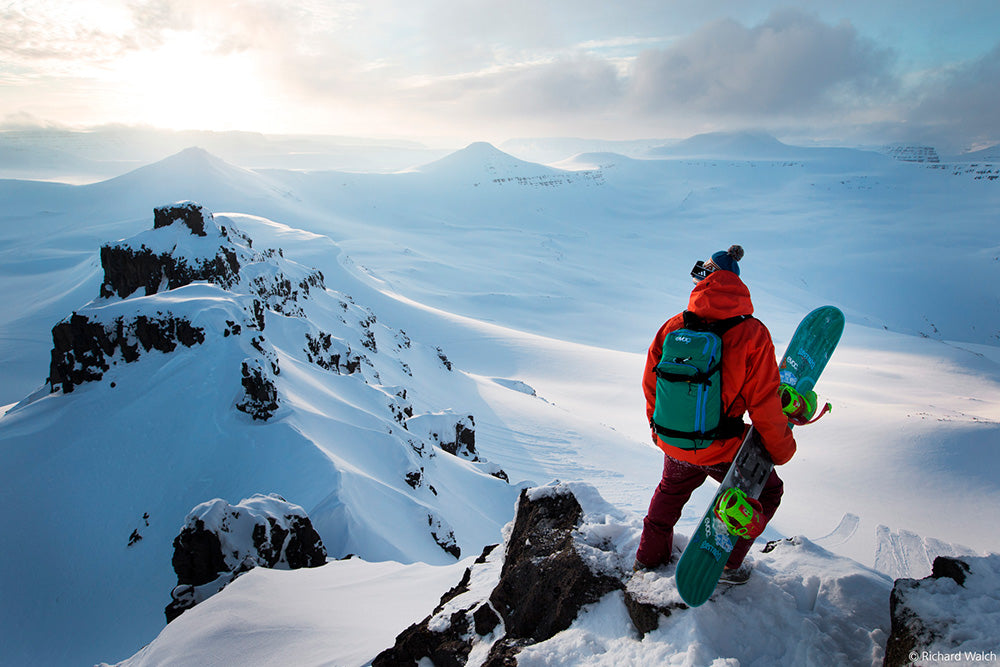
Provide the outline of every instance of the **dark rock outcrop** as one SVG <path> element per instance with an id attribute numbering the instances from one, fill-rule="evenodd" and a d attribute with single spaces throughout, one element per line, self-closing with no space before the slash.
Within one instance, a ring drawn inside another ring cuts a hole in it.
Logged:
<path id="1" fill-rule="evenodd" d="M 242 365 L 242 382 L 245 392 L 244 399 L 236 403 L 236 408 L 249 415 L 255 420 L 267 421 L 279 408 L 277 388 L 270 374 L 260 364 L 250 362 L 245 360 Z"/>
<path id="2" fill-rule="evenodd" d="M 427 518 L 431 536 L 441 549 L 453 556 L 457 561 L 461 556 L 461 550 L 457 543 L 453 530 L 440 518 L 429 513 Z"/>
<path id="3" fill-rule="evenodd" d="M 101 246 L 101 261 L 105 276 L 101 289 L 101 298 L 116 296 L 124 299 L 141 288 L 147 296 L 186 285 L 201 279 L 227 288 L 237 281 L 241 265 L 228 230 L 217 228 L 218 245 L 212 256 L 199 258 L 178 256 L 171 251 L 155 252 L 144 245 L 137 248 L 128 241 Z M 213 215 L 194 202 L 183 202 L 169 206 L 154 208 L 154 230 L 177 224 L 184 226 L 191 235 L 207 238 L 206 224 L 213 220 Z M 249 243 L 245 236 L 242 241 Z"/>
<path id="4" fill-rule="evenodd" d="M 965 656 L 969 662 L 996 661 L 996 642 L 982 635 L 976 624 L 982 616 L 1000 614 L 996 586 L 1000 578 L 1000 556 L 960 558 L 938 557 L 933 562 L 931 575 L 923 579 L 897 579 L 890 595 L 891 632 L 887 642 L 883 665 L 888 667 L 900 667 L 921 663 L 923 655 Z"/>
<path id="5" fill-rule="evenodd" d="M 554 494 L 530 500 L 527 492 L 522 490 L 500 580 L 490 597 L 490 602 L 502 617 L 509 638 L 542 641 L 569 627 L 581 607 L 597 601 L 607 593 L 622 587 L 621 580 L 593 572 L 583 560 L 574 545 L 573 532 L 583 518 L 583 511 L 577 499 L 570 493 Z"/>
<path id="6" fill-rule="evenodd" d="M 398 635 L 393 647 L 382 652 L 372 661 L 372 667 L 415 667 L 422 658 L 428 658 L 438 667 L 458 667 L 466 664 L 473 645 L 471 637 L 473 632 L 480 636 L 489 635 L 501 621 L 494 611 L 484 602 L 468 609 L 462 609 L 446 614 L 445 628 L 438 627 L 443 623 L 432 623 L 434 617 L 443 613 L 446 605 L 469 591 L 472 569 L 467 568 L 458 584 L 442 595 L 439 603 L 432 613 L 420 623 L 411 626 Z M 498 545 L 492 545 L 485 548 L 475 563 L 482 565 Z"/>
<path id="7" fill-rule="evenodd" d="M 136 360 L 142 351 L 157 350 L 161 352 L 171 352 L 180 344 L 188 347 L 205 342 L 205 330 L 194 326 L 186 319 L 168 314 L 159 313 L 155 316 L 140 315 L 130 320 L 118 318 L 108 323 L 92 321 L 86 316 L 74 313 L 71 317 L 57 324 L 52 331 L 53 344 L 48 382 L 53 392 L 60 387 L 66 394 L 83 382 L 100 380 L 110 367 L 110 358 L 118 354 L 127 363 Z"/>
<path id="8" fill-rule="evenodd" d="M 575 533 L 583 518 L 582 506 L 570 491 L 558 488 L 555 492 L 532 494 L 522 491 L 502 562 L 489 550 L 472 566 L 499 569 L 495 586 L 488 592 L 469 591 L 472 569 L 466 570 L 463 580 L 444 596 L 432 615 L 400 634 L 395 645 L 378 656 L 372 667 L 416 666 L 421 658 L 428 658 L 436 665 L 465 665 L 475 641 L 490 641 L 489 655 L 483 664 L 492 667 L 516 664 L 516 655 L 525 646 L 543 641 L 568 628 L 584 606 L 598 601 L 610 592 L 624 590 L 623 576 L 597 571 L 582 557 Z"/>
<path id="9" fill-rule="evenodd" d="M 452 455 L 480 465 L 482 471 L 504 481 L 509 481 L 509 477 L 500 467 L 482 460 L 476 449 L 475 419 L 473 415 L 459 417 L 449 412 L 430 413 L 413 416 L 401 415 L 400 419 L 407 430 L 429 441 L 442 450 Z"/>
<path id="10" fill-rule="evenodd" d="M 202 207 L 193 202 L 180 202 L 176 204 L 154 208 L 154 230 L 179 222 L 188 227 L 193 235 L 206 237 L 204 211 Z"/>
<path id="11" fill-rule="evenodd" d="M 174 541 L 173 567 L 179 582 L 171 593 L 172 601 L 165 609 L 168 624 L 184 611 L 214 594 L 241 574 L 255 567 L 290 569 L 321 566 L 326 562 L 327 551 L 309 518 L 302 509 L 273 494 L 268 496 L 256 495 L 233 506 L 219 499 L 197 506 L 188 516 L 184 526 Z M 239 536 L 249 536 L 249 541 L 241 542 Z"/>

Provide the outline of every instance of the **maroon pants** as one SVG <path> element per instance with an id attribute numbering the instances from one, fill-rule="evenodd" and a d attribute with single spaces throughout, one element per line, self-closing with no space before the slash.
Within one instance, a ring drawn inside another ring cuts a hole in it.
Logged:
<path id="1" fill-rule="evenodd" d="M 683 507 L 695 490 L 704 483 L 709 476 L 721 483 L 729 467 L 728 463 L 709 466 L 698 466 L 665 456 L 663 474 L 650 502 L 636 558 L 647 567 L 656 567 L 670 561 L 673 538 L 673 528 L 681 515 Z M 766 521 L 770 520 L 779 506 L 783 491 L 783 482 L 773 470 L 759 498 Z M 737 541 L 726 566 L 736 568 L 742 563 L 754 540 L 742 538 Z"/>

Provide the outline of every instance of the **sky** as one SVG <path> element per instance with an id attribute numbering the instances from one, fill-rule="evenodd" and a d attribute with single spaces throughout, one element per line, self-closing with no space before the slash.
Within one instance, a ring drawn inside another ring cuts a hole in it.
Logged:
<path id="1" fill-rule="evenodd" d="M 1000 4 L 994 0 L 863 0 L 784 3 L 749 0 L 694 3 L 683 0 L 275 0 L 0 0 L 0 127 L 138 125 L 170 128 L 500 141 L 515 137 L 572 136 L 607 139 L 680 138 L 707 131 L 765 130 L 781 138 L 828 143 L 927 143 L 949 151 L 987 147 L 1000 141 Z"/>

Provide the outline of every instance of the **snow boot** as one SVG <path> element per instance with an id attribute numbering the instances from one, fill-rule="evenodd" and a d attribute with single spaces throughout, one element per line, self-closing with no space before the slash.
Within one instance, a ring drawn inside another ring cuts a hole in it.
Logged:
<path id="1" fill-rule="evenodd" d="M 738 568 L 725 568 L 719 578 L 719 583 L 733 586 L 746 584 L 751 575 L 753 567 L 752 562 L 746 560 Z"/>

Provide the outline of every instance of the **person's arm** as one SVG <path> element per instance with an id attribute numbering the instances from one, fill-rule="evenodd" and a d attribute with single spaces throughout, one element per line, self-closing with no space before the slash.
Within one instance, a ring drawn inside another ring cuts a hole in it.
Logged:
<path id="1" fill-rule="evenodd" d="M 796 444 L 785 415 L 782 411 L 778 391 L 780 380 L 773 343 L 766 328 L 762 326 L 748 358 L 747 378 L 742 392 L 747 404 L 747 409 L 754 427 L 760 436 L 765 448 L 776 465 L 787 463 L 796 452 Z"/>

